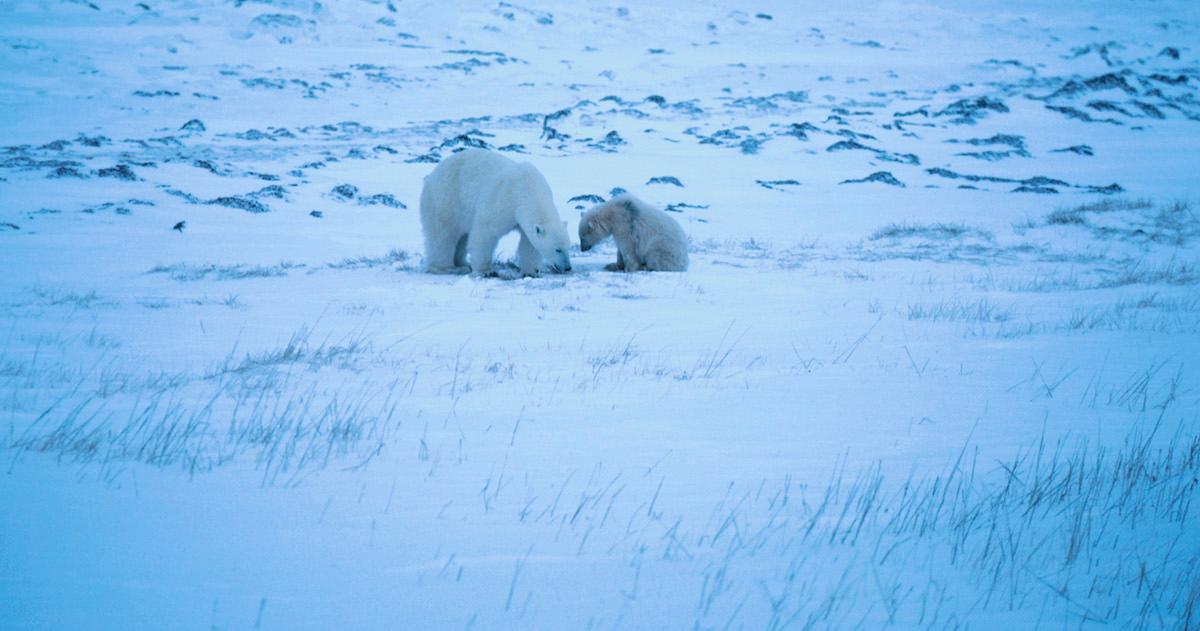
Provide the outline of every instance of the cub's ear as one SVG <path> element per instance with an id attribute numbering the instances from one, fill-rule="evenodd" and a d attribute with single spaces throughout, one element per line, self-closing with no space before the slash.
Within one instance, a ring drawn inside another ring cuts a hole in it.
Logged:
<path id="1" fill-rule="evenodd" d="M 544 230 L 540 224 L 534 226 L 535 233 L 539 235 L 543 234 Z"/>

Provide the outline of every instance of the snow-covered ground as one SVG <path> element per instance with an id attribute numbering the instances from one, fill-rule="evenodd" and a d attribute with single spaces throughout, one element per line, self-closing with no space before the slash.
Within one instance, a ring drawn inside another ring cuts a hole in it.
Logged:
<path id="1" fill-rule="evenodd" d="M 560 3 L 259 0 L 0 1 L 0 629 L 321 629 L 1198 628 L 1200 615 L 1200 519 L 1194 506 L 1200 473 L 1200 206 L 1200 6 L 1193 2 L 727 3 Z M 615 246 L 573 254 L 574 272 L 518 280 L 425 275 L 417 205 L 422 179 L 441 158 L 464 146 L 487 146 L 538 166 L 574 232 L 580 211 L 620 187 L 673 212 L 692 240 L 688 273 L 607 273 Z"/>

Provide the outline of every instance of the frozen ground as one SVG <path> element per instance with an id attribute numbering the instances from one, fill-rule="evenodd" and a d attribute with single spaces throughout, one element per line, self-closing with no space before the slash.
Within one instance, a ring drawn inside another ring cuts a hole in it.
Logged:
<path id="1" fill-rule="evenodd" d="M 657 628 L 1192 628 L 1200 625 L 1200 544 L 1197 512 L 1200 310 L 1196 164 L 1200 143 L 1200 11 L 1193 2 L 888 4 L 839 2 L 834 10 L 773 1 L 738 8 L 709 3 L 512 3 L 95 0 L 0 3 L 0 629 Z M 692 270 L 683 274 L 606 274 L 614 247 L 575 256 L 575 273 L 512 281 L 423 275 L 416 205 L 422 176 L 459 146 L 492 146 L 545 172 L 566 219 L 619 186 L 672 211 L 692 238 Z"/>

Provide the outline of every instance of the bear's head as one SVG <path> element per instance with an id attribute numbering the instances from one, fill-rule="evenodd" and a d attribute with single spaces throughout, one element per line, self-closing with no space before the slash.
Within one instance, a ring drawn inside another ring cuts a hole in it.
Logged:
<path id="1" fill-rule="evenodd" d="M 589 212 L 582 215 L 580 219 L 579 230 L 580 245 L 581 251 L 588 251 L 597 244 L 611 235 L 611 231 L 599 212 Z"/>
<path id="2" fill-rule="evenodd" d="M 515 167 L 515 179 L 510 185 L 510 192 L 518 203 L 515 212 L 518 225 L 537 251 L 556 271 L 567 272 L 571 270 L 569 251 L 571 243 L 565 222 L 560 220 L 549 186 L 539 171 L 529 163 L 521 163 Z"/>
<path id="3" fill-rule="evenodd" d="M 586 252 L 600 242 L 605 240 L 609 232 L 600 226 L 600 221 L 590 220 L 585 216 L 580 218 L 580 252 Z"/>
<path id="4" fill-rule="evenodd" d="M 572 270 L 569 254 L 571 244 L 566 221 L 551 220 L 538 222 L 526 234 L 530 241 L 546 261 L 558 272 L 568 272 Z"/>

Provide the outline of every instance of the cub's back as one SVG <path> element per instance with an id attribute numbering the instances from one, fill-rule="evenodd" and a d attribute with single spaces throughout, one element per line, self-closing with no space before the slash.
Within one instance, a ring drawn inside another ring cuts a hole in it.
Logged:
<path id="1" fill-rule="evenodd" d="M 682 242 L 686 248 L 687 238 L 682 228 L 678 223 L 669 213 L 630 194 L 627 193 L 613 199 L 610 203 L 615 207 L 614 211 L 629 213 L 636 224 L 640 224 L 640 229 L 646 233 L 645 237 L 651 237 L 656 241 Z"/>
<path id="2" fill-rule="evenodd" d="M 658 225 L 657 226 L 660 235 L 673 241 L 677 241 L 683 244 L 686 251 L 687 237 L 678 221 L 667 212 L 656 207 L 651 207 L 653 217 Z"/>

